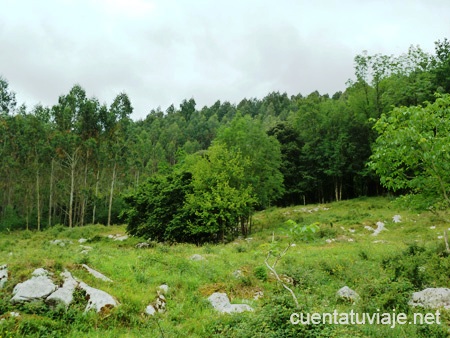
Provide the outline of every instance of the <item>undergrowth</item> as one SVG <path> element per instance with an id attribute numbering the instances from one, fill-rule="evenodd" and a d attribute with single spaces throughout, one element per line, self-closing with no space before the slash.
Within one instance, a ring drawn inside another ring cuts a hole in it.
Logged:
<path id="1" fill-rule="evenodd" d="M 4 288 L 0 289 L 0 337 L 180 337 L 432 337 L 448 337 L 449 313 L 443 310 L 441 325 L 407 325 L 390 328 L 385 325 L 293 325 L 289 320 L 292 313 L 350 312 L 369 313 L 398 311 L 410 315 L 424 310 L 410 307 L 408 303 L 413 293 L 428 287 L 447 287 L 450 276 L 450 259 L 442 235 L 447 226 L 445 214 L 404 209 L 384 198 L 363 198 L 324 205 L 304 206 L 265 210 L 254 215 L 253 234 L 229 243 L 196 245 L 150 243 L 141 238 L 130 238 L 124 241 L 116 241 L 106 236 L 125 233 L 125 227 L 92 225 L 73 229 L 57 226 L 38 233 L 26 231 L 3 234 L 0 238 L 0 265 L 8 264 L 9 278 Z M 59 273 L 67 269 L 77 278 L 114 296 L 121 305 L 104 313 L 85 312 L 86 296 L 80 289 L 76 291 L 73 303 L 67 308 L 61 306 L 51 307 L 42 301 L 13 305 L 10 300 L 15 285 L 29 279 L 33 270 L 42 266 L 53 273 L 53 277 L 60 285 Z M 218 314 L 206 299 L 214 292 L 226 292 L 232 303 L 246 303 L 254 308 L 254 312 L 226 315 Z M 156 298 L 156 288 L 162 284 L 170 285 L 167 297 L 167 312 L 152 317 L 144 314 L 145 308 Z M 264 264 L 269 251 L 275 256 L 285 250 L 285 255 L 276 262 L 276 271 L 298 297 L 299 308 L 295 307 L 291 296 Z M 336 296 L 336 291 L 346 285 L 357 292 L 361 299 L 355 303 L 343 301 Z M 81 268 L 81 264 L 87 264 L 114 280 L 110 284 L 97 279 Z M 376 237 L 372 235 L 378 221 L 385 223 L 386 229 Z M 193 261 L 188 258 L 195 254 L 203 255 L 203 261 Z M 65 246 L 50 244 L 55 239 L 63 239 Z M 401 215 L 402 223 L 393 223 L 393 215 Z M 136 248 L 139 242 L 147 242 L 148 246 Z M 80 238 L 86 238 L 85 244 L 77 243 Z M 86 253 L 81 245 L 92 247 Z M 297 234 L 291 230 L 294 223 Z M 309 227 L 315 231 L 305 233 Z"/>

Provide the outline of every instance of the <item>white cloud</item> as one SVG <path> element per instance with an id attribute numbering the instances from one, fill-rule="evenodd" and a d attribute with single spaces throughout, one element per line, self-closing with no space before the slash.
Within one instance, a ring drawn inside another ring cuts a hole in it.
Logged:
<path id="1" fill-rule="evenodd" d="M 94 0 L 95 3 L 101 7 L 101 10 L 117 16 L 127 16 L 131 18 L 136 18 L 143 17 L 147 15 L 155 9 L 155 5 L 152 1 L 146 0 Z"/>
<path id="2" fill-rule="evenodd" d="M 147 0 L 3 0 L 0 15 L 0 73 L 9 81 L 19 100 L 26 101 L 30 107 L 39 101 L 48 105 L 55 104 L 59 95 L 67 93 L 73 84 L 78 83 L 102 102 L 110 102 L 121 90 L 128 93 L 135 108 L 134 117 L 143 117 L 153 108 L 160 106 L 164 109 L 172 103 L 178 105 L 183 99 L 194 97 L 200 107 L 219 101 L 229 100 L 236 103 L 245 97 L 263 97 L 271 91 L 286 91 L 289 95 L 306 94 L 316 90 L 322 93 L 344 90 L 346 80 L 353 76 L 353 57 L 365 49 L 370 53 L 399 54 L 407 51 L 410 44 L 418 45 L 432 53 L 435 41 L 450 35 L 450 27 L 444 18 L 450 15 L 450 5 L 444 0 L 339 1 L 331 0 L 308 1 L 274 0 L 219 1 Z"/>

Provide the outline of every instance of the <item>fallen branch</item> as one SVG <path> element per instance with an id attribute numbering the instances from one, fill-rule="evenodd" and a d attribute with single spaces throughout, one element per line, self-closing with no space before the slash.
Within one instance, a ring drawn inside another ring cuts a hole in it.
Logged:
<path id="1" fill-rule="evenodd" d="M 299 308 L 299 304 L 296 296 L 292 289 L 287 286 L 281 279 L 275 269 L 275 266 L 279 260 L 287 251 L 290 248 L 291 244 L 289 244 L 286 248 L 276 259 L 273 265 L 271 266 L 268 261 L 270 257 L 271 253 L 270 250 L 265 260 L 265 263 L 268 269 L 274 274 L 276 278 L 281 284 L 284 288 L 290 292 L 295 303 L 297 308 Z"/>
<path id="2" fill-rule="evenodd" d="M 448 241 L 448 233 L 446 229 L 444 232 L 444 238 L 446 247 L 446 251 L 449 253 L 450 253 L 450 249 Z"/>

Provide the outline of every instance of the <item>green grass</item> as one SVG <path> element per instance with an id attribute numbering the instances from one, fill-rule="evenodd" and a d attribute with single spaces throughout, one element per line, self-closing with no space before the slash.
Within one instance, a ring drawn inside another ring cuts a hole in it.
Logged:
<path id="1" fill-rule="evenodd" d="M 295 326 L 288 323 L 291 312 L 345 312 L 374 313 L 378 310 L 392 313 L 392 308 L 412 314 L 421 310 L 408 308 L 407 302 L 412 292 L 428 287 L 448 287 L 450 280 L 450 256 L 445 252 L 444 240 L 438 238 L 449 225 L 446 213 L 436 214 L 402 209 L 384 198 L 364 198 L 323 205 L 312 205 L 273 209 L 255 214 L 251 239 L 239 239 L 227 244 L 197 246 L 185 244 L 170 245 L 158 244 L 146 249 L 134 248 L 141 239 L 133 238 L 120 242 L 106 238 L 108 234 L 125 233 L 125 226 L 104 227 L 99 225 L 70 229 L 58 226 L 39 233 L 26 231 L 0 235 L 0 264 L 8 264 L 10 276 L 5 288 L 0 290 L 0 318 L 5 318 L 0 327 L 0 337 L 181 337 L 298 337 L 447 337 L 450 317 L 446 311 L 442 314 L 443 325 L 403 325 L 393 329 L 383 325 L 323 325 Z M 32 270 L 43 266 L 57 275 L 66 268 L 77 278 L 116 297 L 121 305 L 105 314 L 83 314 L 82 296 L 68 309 L 50 309 L 43 303 L 12 306 L 9 302 L 14 285 L 29 278 Z M 289 228 L 285 223 L 289 218 L 302 225 L 317 223 L 321 225 L 313 240 L 296 242 L 279 261 L 276 267 L 278 273 L 291 277 L 294 281 L 293 289 L 300 303 L 300 309 L 296 309 L 290 295 L 266 269 L 264 261 L 269 251 L 280 252 L 291 242 Z M 234 303 L 248 302 L 256 312 L 234 315 L 218 315 L 207 301 L 207 296 L 216 291 L 226 292 Z M 157 286 L 167 283 L 170 288 L 167 298 L 167 312 L 153 317 L 144 316 L 145 307 L 155 299 Z M 339 301 L 334 294 L 345 285 L 355 290 L 361 295 L 361 301 L 355 304 Z M 113 284 L 96 279 L 79 266 L 85 263 L 112 279 Z M 364 226 L 376 227 L 378 221 L 385 222 L 387 230 L 374 237 Z M 83 237 L 91 240 L 84 244 L 93 248 L 88 254 L 83 254 L 77 240 Z M 64 247 L 49 244 L 54 239 L 68 240 Z M 202 261 L 190 261 L 189 256 L 199 253 L 206 258 Z M 253 301 L 255 291 L 264 291 L 264 298 Z M 396 214 L 401 214 L 403 222 L 395 224 L 391 219 Z M 10 319 L 9 311 L 18 311 L 22 316 Z M 239 269 L 243 275 L 239 278 L 233 277 L 233 272 Z M 335 239 L 327 244 L 326 239 Z"/>

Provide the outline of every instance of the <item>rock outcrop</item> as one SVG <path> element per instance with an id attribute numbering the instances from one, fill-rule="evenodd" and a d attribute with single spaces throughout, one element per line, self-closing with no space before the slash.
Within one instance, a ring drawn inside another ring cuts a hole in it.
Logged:
<path id="1" fill-rule="evenodd" d="M 228 297 L 226 293 L 222 293 L 216 292 L 209 297 L 208 298 L 209 301 L 216 310 L 221 313 L 240 313 L 246 311 L 253 311 L 253 308 L 246 304 L 231 304 Z"/>
<path id="2" fill-rule="evenodd" d="M 41 299 L 45 298 L 55 291 L 57 289 L 57 285 L 55 285 L 50 277 L 50 273 L 43 268 L 35 269 L 32 274 L 32 278 L 22 283 L 16 285 L 13 290 L 13 296 L 11 299 L 11 303 L 17 303 Z"/>
<path id="3" fill-rule="evenodd" d="M 104 281 L 111 282 L 112 282 L 112 280 L 101 273 L 91 268 L 85 264 L 82 264 L 83 269 L 84 268 L 91 274 L 95 277 Z"/>
<path id="4" fill-rule="evenodd" d="M 0 266 L 0 289 L 3 288 L 6 283 L 8 279 L 8 272 L 7 265 L 4 265 Z"/>
<path id="5" fill-rule="evenodd" d="M 166 311 L 166 299 L 164 295 L 165 294 L 169 291 L 169 286 L 165 284 L 161 284 L 157 289 L 157 296 L 154 302 L 146 307 L 145 312 L 146 314 L 151 315 L 155 315 L 158 311 L 158 313 L 162 313 Z"/>
<path id="6" fill-rule="evenodd" d="M 201 261 L 205 259 L 203 256 L 198 254 L 193 254 L 195 255 L 192 255 L 189 259 L 193 261 Z"/>
<path id="7" fill-rule="evenodd" d="M 32 274 L 32 278 L 16 285 L 13 291 L 12 303 L 16 303 L 27 302 L 40 299 L 45 301 L 52 306 L 61 303 L 68 307 L 73 301 L 73 294 L 77 288 L 84 290 L 88 301 L 85 310 L 87 312 L 93 309 L 97 312 L 101 312 L 107 309 L 117 306 L 118 304 L 114 297 L 104 291 L 91 287 L 85 283 L 77 280 L 67 271 L 62 272 L 61 275 L 64 279 L 63 285 L 59 288 L 54 283 L 49 272 L 41 268 L 35 270 Z"/>
<path id="8" fill-rule="evenodd" d="M 359 294 L 358 293 L 347 286 L 345 286 L 343 287 L 337 291 L 336 295 L 341 299 L 346 300 L 351 302 L 355 302 L 359 300 L 360 298 Z"/>
<path id="9" fill-rule="evenodd" d="M 47 303 L 55 305 L 59 303 L 63 303 L 67 307 L 72 303 L 73 299 L 73 294 L 78 285 L 78 283 L 72 276 L 69 271 L 65 271 L 60 274 L 64 278 L 64 282 L 63 286 L 59 288 L 49 296 L 45 299 Z"/>
<path id="10" fill-rule="evenodd" d="M 86 292 L 88 299 L 88 303 L 84 311 L 87 312 L 94 308 L 97 312 L 101 312 L 108 309 L 118 306 L 118 302 L 111 295 L 104 291 L 91 287 L 83 282 L 79 282 L 79 287 Z"/>
<path id="11" fill-rule="evenodd" d="M 413 293 L 411 300 L 408 304 L 414 307 L 419 307 L 435 309 L 442 308 L 446 309 L 450 309 L 450 289 L 446 288 L 428 288 L 418 292 Z"/>

